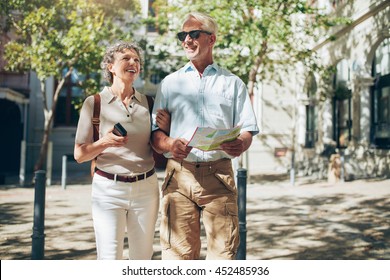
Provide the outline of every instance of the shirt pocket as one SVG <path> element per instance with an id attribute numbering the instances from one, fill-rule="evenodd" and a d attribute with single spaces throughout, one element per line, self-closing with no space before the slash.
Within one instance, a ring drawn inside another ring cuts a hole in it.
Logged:
<path id="1" fill-rule="evenodd" d="M 221 127 L 226 127 L 226 121 L 230 119 L 230 117 L 232 110 L 232 99 L 227 98 L 223 95 L 218 93 L 216 93 L 210 97 L 210 99 L 205 102 L 206 106 L 207 113 L 210 117 L 209 120 L 216 128 Z"/>

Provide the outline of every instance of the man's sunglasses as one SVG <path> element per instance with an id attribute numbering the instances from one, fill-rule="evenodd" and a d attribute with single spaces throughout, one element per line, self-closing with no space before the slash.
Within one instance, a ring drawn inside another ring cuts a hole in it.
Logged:
<path id="1" fill-rule="evenodd" d="M 213 33 L 203 30 L 193 30 L 188 32 L 183 31 L 178 33 L 177 34 L 178 39 L 183 42 L 187 36 L 188 35 L 189 35 L 191 39 L 198 39 L 200 35 L 200 33 L 204 33 L 210 35 Z"/>

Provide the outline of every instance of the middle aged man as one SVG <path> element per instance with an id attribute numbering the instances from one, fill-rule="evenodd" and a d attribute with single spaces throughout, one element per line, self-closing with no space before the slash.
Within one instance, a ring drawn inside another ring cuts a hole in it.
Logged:
<path id="1" fill-rule="evenodd" d="M 187 15 L 183 21 L 182 30 L 177 35 L 189 61 L 183 68 L 167 76 L 162 82 L 157 94 L 154 109 L 154 116 L 158 110 L 167 109 L 171 115 L 171 128 L 169 136 L 159 130 L 154 117 L 153 137 L 153 144 L 169 158 L 166 169 L 166 177 L 162 187 L 163 194 L 162 203 L 162 216 L 160 234 L 163 259 L 199 259 L 201 246 L 200 235 L 200 223 L 201 213 L 207 237 L 207 259 L 235 259 L 239 242 L 237 195 L 231 159 L 240 156 L 251 145 L 252 137 L 259 132 L 256 120 L 245 84 L 236 76 L 214 63 L 212 51 L 216 41 L 217 25 L 213 19 L 205 14 L 194 12 Z M 222 144 L 220 150 L 204 151 L 186 145 L 197 127 L 210 127 L 220 129 L 232 128 L 241 124 L 241 131 L 239 137 L 233 141 Z"/>

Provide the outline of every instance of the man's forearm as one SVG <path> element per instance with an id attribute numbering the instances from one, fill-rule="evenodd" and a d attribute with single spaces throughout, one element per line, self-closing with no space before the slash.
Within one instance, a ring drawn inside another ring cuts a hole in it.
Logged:
<path id="1" fill-rule="evenodd" d="M 247 132 L 243 132 L 239 137 L 240 138 L 243 140 L 243 152 L 247 150 L 250 146 L 252 142 L 253 137 L 251 132 L 245 131 Z"/>
<path id="2" fill-rule="evenodd" d="M 168 152 L 170 151 L 173 139 L 166 135 L 163 131 L 159 130 L 157 130 L 152 132 L 152 144 L 154 148 L 157 152 L 162 153 Z"/>

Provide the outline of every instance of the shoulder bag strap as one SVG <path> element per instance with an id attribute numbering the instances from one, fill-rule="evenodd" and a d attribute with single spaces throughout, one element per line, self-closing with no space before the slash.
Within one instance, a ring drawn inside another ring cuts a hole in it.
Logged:
<path id="1" fill-rule="evenodd" d="M 94 106 L 92 122 L 93 126 L 93 138 L 94 142 L 98 140 L 99 138 L 99 131 L 100 119 L 101 99 L 100 94 L 95 94 L 94 97 Z"/>
<path id="2" fill-rule="evenodd" d="M 152 113 L 154 102 L 153 98 L 151 96 L 145 95 L 147 99 L 148 103 L 149 111 L 151 115 Z"/>

